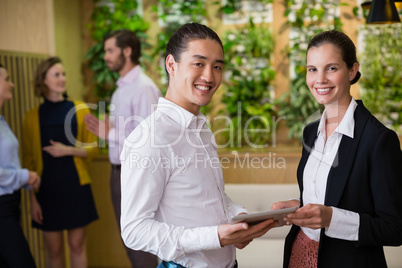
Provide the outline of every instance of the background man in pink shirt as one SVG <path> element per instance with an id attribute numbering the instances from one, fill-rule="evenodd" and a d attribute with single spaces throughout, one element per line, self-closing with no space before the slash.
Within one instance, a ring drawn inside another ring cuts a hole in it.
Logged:
<path id="1" fill-rule="evenodd" d="M 112 165 L 111 179 L 110 182 L 112 200 L 118 225 L 120 229 L 121 197 L 120 174 L 121 170 L 120 155 L 125 139 L 141 121 L 150 115 L 153 111 L 153 106 L 158 103 L 158 98 L 162 96 L 160 91 L 152 80 L 144 73 L 143 73 L 139 64 L 139 59 L 141 55 L 141 44 L 134 32 L 127 30 L 117 30 L 104 37 L 104 46 L 105 54 L 104 59 L 107 63 L 109 69 L 119 73 L 120 77 L 116 83 L 118 87 L 112 96 L 110 108 L 110 116 L 103 121 L 91 114 L 87 115 L 85 119 L 88 130 L 108 142 L 109 150 L 109 159 Z M 157 260 L 155 256 L 145 252 L 132 250 L 126 247 L 127 253 L 133 267 L 139 267 L 144 268 L 157 266 Z"/>

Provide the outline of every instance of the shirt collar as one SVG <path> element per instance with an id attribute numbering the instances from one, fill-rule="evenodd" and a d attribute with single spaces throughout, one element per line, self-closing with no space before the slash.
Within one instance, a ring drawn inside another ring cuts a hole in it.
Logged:
<path id="1" fill-rule="evenodd" d="M 180 125 L 185 128 L 200 129 L 203 127 L 206 122 L 206 118 L 201 112 L 196 116 L 190 112 L 176 104 L 164 98 L 159 98 L 157 110 L 165 114 Z"/>
<path id="2" fill-rule="evenodd" d="M 139 75 L 141 71 L 141 69 L 139 65 L 138 65 L 133 68 L 126 74 L 118 79 L 116 83 L 119 88 L 123 87 L 123 86 L 131 84 L 136 80 Z"/>
<path id="3" fill-rule="evenodd" d="M 354 112 L 358 104 L 357 103 L 353 97 L 352 97 L 350 103 L 346 112 L 339 125 L 335 130 L 334 132 L 340 133 L 341 134 L 346 135 L 352 138 L 354 137 L 354 129 L 355 123 L 354 116 Z M 321 118 L 318 128 L 317 133 L 317 137 L 322 132 L 324 132 L 325 123 L 327 116 L 326 110 L 324 110 L 324 112 Z"/>

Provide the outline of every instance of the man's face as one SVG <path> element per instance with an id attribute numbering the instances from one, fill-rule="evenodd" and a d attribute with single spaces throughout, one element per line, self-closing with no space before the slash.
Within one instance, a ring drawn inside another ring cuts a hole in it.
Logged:
<path id="1" fill-rule="evenodd" d="M 170 75 L 168 92 L 166 98 L 194 114 L 198 114 L 200 107 L 208 104 L 220 85 L 222 80 L 224 61 L 224 57 L 222 48 L 216 40 L 206 39 L 198 39 L 188 42 L 186 50 L 181 53 L 179 62 L 175 61 L 172 55 L 169 55 L 166 60 L 166 65 Z"/>
<path id="2" fill-rule="evenodd" d="M 124 66 L 126 62 L 126 60 L 123 54 L 122 49 L 116 46 L 116 39 L 117 38 L 114 37 L 107 39 L 104 44 L 105 55 L 104 58 L 108 66 L 109 70 L 115 72 L 119 72 Z"/>

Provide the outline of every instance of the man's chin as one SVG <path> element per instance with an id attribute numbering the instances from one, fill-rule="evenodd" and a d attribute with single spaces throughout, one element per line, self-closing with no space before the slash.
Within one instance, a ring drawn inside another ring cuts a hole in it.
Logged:
<path id="1" fill-rule="evenodd" d="M 206 101 L 204 101 L 200 103 L 200 105 L 201 107 L 206 106 L 212 101 L 210 100 Z"/>

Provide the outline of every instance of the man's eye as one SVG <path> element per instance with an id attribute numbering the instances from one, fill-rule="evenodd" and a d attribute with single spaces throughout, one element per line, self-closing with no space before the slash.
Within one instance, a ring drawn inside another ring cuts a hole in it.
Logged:
<path id="1" fill-rule="evenodd" d="M 214 68 L 218 70 L 222 70 L 222 67 L 220 66 L 215 66 Z"/>
<path id="2" fill-rule="evenodd" d="M 195 66 L 201 67 L 202 65 L 202 63 L 194 63 Z"/>

